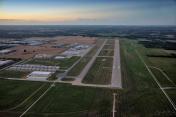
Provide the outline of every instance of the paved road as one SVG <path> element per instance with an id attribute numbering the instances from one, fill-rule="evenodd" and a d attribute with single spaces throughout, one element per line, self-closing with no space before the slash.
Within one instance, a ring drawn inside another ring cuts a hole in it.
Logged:
<path id="1" fill-rule="evenodd" d="M 79 74 L 75 81 L 72 82 L 73 85 L 78 85 L 83 83 L 81 83 L 83 79 L 84 78 L 91 67 L 96 59 L 96 57 L 97 57 L 104 46 L 107 40 L 105 40 L 103 44 L 101 46 L 96 53 L 91 59 L 81 72 L 80 75 Z"/>
<path id="2" fill-rule="evenodd" d="M 114 54 L 113 61 L 112 75 L 111 82 L 111 86 L 114 87 L 122 88 L 121 75 L 121 68 L 120 65 L 121 67 L 120 62 L 120 50 L 119 46 L 120 48 L 119 44 L 119 40 L 115 40 Z"/>

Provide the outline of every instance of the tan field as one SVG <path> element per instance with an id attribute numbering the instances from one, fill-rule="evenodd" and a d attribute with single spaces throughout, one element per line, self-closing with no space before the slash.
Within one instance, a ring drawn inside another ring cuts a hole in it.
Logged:
<path id="1" fill-rule="evenodd" d="M 55 37 L 54 40 L 56 41 L 52 42 L 56 44 L 57 43 L 61 43 L 70 44 L 74 43 L 89 44 L 94 44 L 96 40 L 96 38 L 94 37 L 89 37 L 75 36 L 62 36 L 58 37 Z"/>
<path id="2" fill-rule="evenodd" d="M 61 43 L 70 44 L 74 43 L 89 44 L 94 44 L 95 42 L 95 38 L 88 37 L 74 36 L 58 36 L 60 37 L 55 37 L 48 39 L 50 38 L 40 38 L 42 37 L 34 38 L 32 39 L 41 40 L 46 39 L 51 41 L 46 44 L 41 45 L 37 46 L 30 46 L 20 45 L 10 49 L 16 50 L 16 52 L 11 53 L 4 55 L 0 56 L 2 57 L 9 58 L 15 58 L 28 59 L 36 55 L 37 54 L 46 54 L 55 55 L 60 53 L 66 50 L 67 49 L 61 48 L 55 48 L 51 46 L 53 46 Z"/>

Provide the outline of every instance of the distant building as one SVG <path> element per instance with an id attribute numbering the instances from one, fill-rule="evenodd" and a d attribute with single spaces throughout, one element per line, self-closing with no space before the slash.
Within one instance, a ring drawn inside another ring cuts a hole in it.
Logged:
<path id="1" fill-rule="evenodd" d="M 53 57 L 53 55 L 45 54 L 37 54 L 37 56 L 36 54 L 34 58 L 39 59 L 49 59 Z"/>
<path id="2" fill-rule="evenodd" d="M 57 56 L 53 59 L 61 60 L 66 58 L 67 57 L 61 56 Z"/>
<path id="3" fill-rule="evenodd" d="M 15 52 L 15 50 L 7 49 L 2 49 L 4 50 L 0 50 L 0 55 L 2 55 L 10 53 Z"/>
<path id="4" fill-rule="evenodd" d="M 7 65 L 11 63 L 13 63 L 13 61 L 11 60 L 0 60 L 0 67 L 3 66 Z"/>
<path id="5" fill-rule="evenodd" d="M 87 45 L 74 43 L 73 45 L 72 43 L 72 47 L 69 49 L 63 52 L 61 55 L 69 57 L 76 56 L 82 56 L 93 46 Z"/>
<path id="6" fill-rule="evenodd" d="M 34 80 L 45 80 L 51 76 L 52 74 L 52 72 L 48 72 L 38 71 L 34 71 L 28 75 L 27 78 L 27 79 Z"/>
<path id="7" fill-rule="evenodd" d="M 8 69 L 10 69 L 10 70 L 25 71 L 41 71 L 50 72 L 54 72 L 58 70 L 59 70 L 60 67 L 58 66 L 50 66 L 40 65 L 26 64 L 22 64 L 18 65 L 14 65 Z"/>

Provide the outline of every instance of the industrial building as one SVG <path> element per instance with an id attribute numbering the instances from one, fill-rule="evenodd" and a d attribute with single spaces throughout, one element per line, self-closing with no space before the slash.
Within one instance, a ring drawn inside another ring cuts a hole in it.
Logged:
<path id="1" fill-rule="evenodd" d="M 36 54 L 34 58 L 39 59 L 49 59 L 53 57 L 53 55 L 47 54 L 37 54 L 37 56 Z"/>
<path id="2" fill-rule="evenodd" d="M 0 50 L 0 55 L 2 55 L 10 53 L 15 52 L 15 50 L 7 49 L 2 49 L 4 50 Z"/>
<path id="3" fill-rule="evenodd" d="M 58 70 L 59 70 L 59 66 L 49 66 L 39 65 L 25 64 L 21 64 L 19 65 L 14 65 L 8 69 L 10 69 L 10 70 L 25 71 L 41 71 L 50 72 L 54 72 Z"/>
<path id="4" fill-rule="evenodd" d="M 8 65 L 14 62 L 15 61 L 9 60 L 0 60 L 0 67 Z"/>
<path id="5" fill-rule="evenodd" d="M 75 45 L 71 48 L 63 52 L 61 55 L 69 57 L 76 56 L 83 56 L 92 46 L 89 45 L 77 44 L 78 43 L 74 44 Z"/>
<path id="6" fill-rule="evenodd" d="M 27 78 L 29 80 L 41 80 L 39 81 L 44 80 L 45 80 L 51 76 L 52 74 L 52 72 L 48 72 L 38 71 L 34 71 L 28 75 Z"/>
<path id="7" fill-rule="evenodd" d="M 54 59 L 59 60 L 63 60 L 64 59 L 68 57 L 60 56 L 55 56 Z"/>

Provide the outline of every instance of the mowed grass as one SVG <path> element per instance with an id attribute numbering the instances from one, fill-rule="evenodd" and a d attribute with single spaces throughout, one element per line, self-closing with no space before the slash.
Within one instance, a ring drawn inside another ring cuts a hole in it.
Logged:
<path id="1" fill-rule="evenodd" d="M 176 88 L 174 89 L 165 89 L 165 90 L 169 96 L 173 101 L 176 105 Z"/>
<path id="2" fill-rule="evenodd" d="M 81 72 L 82 70 L 87 64 L 95 54 L 102 44 L 103 44 L 104 40 L 100 40 L 102 39 L 96 41 L 96 45 L 81 59 L 78 64 L 74 65 L 76 66 L 74 67 L 69 71 L 67 75 L 70 76 L 78 76 Z"/>
<path id="3" fill-rule="evenodd" d="M 107 89 L 96 88 L 82 87 L 74 86 L 67 84 L 56 84 L 56 86 L 51 89 L 47 94 L 47 95 L 42 98 L 27 114 L 27 116 L 36 116 L 36 117 L 44 115 L 53 116 L 69 117 L 73 117 L 77 115 L 83 115 L 79 117 L 83 117 L 89 114 L 87 113 L 98 113 L 102 114 L 107 112 L 110 114 L 112 110 L 112 101 L 113 97 L 112 92 L 118 92 L 113 90 Z"/>
<path id="4" fill-rule="evenodd" d="M 163 73 L 166 73 L 172 81 L 176 84 L 176 58 L 172 58 L 158 57 L 149 57 L 149 59 L 151 63 L 151 65 L 159 68 L 165 72 Z"/>
<path id="5" fill-rule="evenodd" d="M 51 59 L 34 59 L 26 63 L 29 64 L 36 64 L 40 65 L 55 66 L 60 66 L 62 70 L 63 69 L 67 69 L 68 68 L 76 62 L 80 57 L 76 56 L 74 56 L 70 58 L 66 58 L 62 60 L 57 60 L 53 59 L 49 60 Z"/>
<path id="6" fill-rule="evenodd" d="M 166 50 L 162 49 L 154 48 L 147 48 L 147 55 L 148 55 L 152 56 L 150 55 L 158 56 L 170 56 L 170 52 L 169 54 Z"/>
<path id="7" fill-rule="evenodd" d="M 8 80 L 0 79 L 0 110 L 6 110 L 16 106 L 23 101 L 29 96 L 42 85 L 42 83 L 36 82 L 24 81 L 20 81 Z"/>
<path id="8" fill-rule="evenodd" d="M 83 80 L 83 83 L 92 84 L 110 84 L 111 80 L 112 68 L 113 58 L 111 57 L 97 57 L 95 61 L 92 66 Z"/>
<path id="9" fill-rule="evenodd" d="M 36 93 L 33 92 L 31 96 L 30 94 L 30 98 L 27 99 L 24 103 L 20 104 L 21 105 L 11 109 L 11 111 L 18 111 L 23 112 L 28 108 L 30 107 L 28 106 L 31 106 L 43 93 L 50 87 L 51 83 L 44 83 L 34 92 Z"/>
<path id="10" fill-rule="evenodd" d="M 154 74 L 161 85 L 163 87 L 174 87 L 174 83 L 168 80 L 163 74 L 161 74 L 163 73 L 158 70 L 154 68 L 150 68 L 153 73 Z"/>
<path id="11" fill-rule="evenodd" d="M 22 78 L 29 74 L 29 72 L 20 71 L 8 70 L 2 70 L 4 71 L 0 71 L 0 77 L 5 78 Z"/>
<path id="12" fill-rule="evenodd" d="M 145 51 L 142 47 L 136 44 L 136 42 L 128 40 L 122 40 L 120 41 L 121 55 L 121 65 L 123 81 L 123 92 L 121 96 L 120 105 L 120 111 L 119 111 L 121 116 L 137 116 L 141 117 L 160 116 L 169 116 L 164 113 L 162 113 L 167 111 L 174 112 L 174 110 L 172 106 L 159 88 L 143 64 L 136 53 L 136 48 L 144 59 L 148 64 L 148 62 Z M 160 115 L 157 114 L 159 113 Z"/>
<path id="13" fill-rule="evenodd" d="M 100 88 L 83 87 L 68 85 L 70 84 L 61 84 L 57 83 L 54 87 L 52 87 L 50 91 L 33 106 L 25 115 L 25 117 L 45 117 L 46 115 L 49 117 L 83 117 L 87 116 L 90 117 L 95 116 L 104 117 L 104 115 L 109 116 L 107 117 L 111 116 L 112 112 L 113 93 L 117 93 L 117 94 L 121 93 L 116 90 Z M 5 80 L 1 80 L 0 83 L 0 107 L 1 111 L 0 112 L 0 116 L 14 117 L 18 117 L 32 104 L 45 92 L 50 85 L 50 83 L 43 83 L 27 81 L 17 81 Z M 118 107 L 117 103 L 116 106 Z"/>

